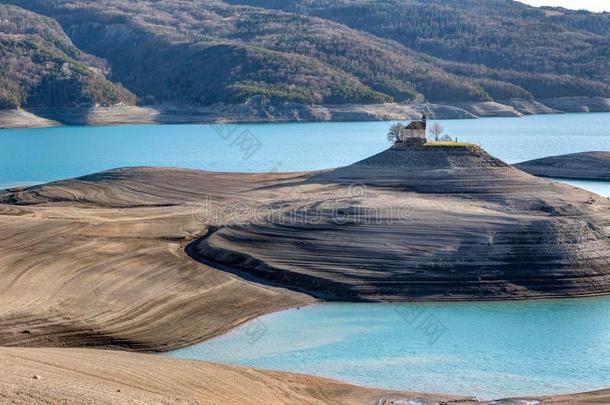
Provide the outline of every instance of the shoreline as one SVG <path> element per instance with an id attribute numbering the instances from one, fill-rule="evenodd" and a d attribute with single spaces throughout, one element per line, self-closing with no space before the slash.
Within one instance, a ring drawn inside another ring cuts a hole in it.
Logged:
<path id="1" fill-rule="evenodd" d="M 451 403 L 475 403 L 472 397 L 466 397 L 414 392 L 402 392 L 358 386 L 331 379 L 309 375 L 198 361 L 167 358 L 146 354 L 86 349 L 67 349 L 55 348 L 33 349 L 0 347 L 0 363 L 5 372 L 0 377 L 0 398 L 12 403 L 97 403 L 110 404 L 134 402 L 156 404 L 179 403 L 237 403 L 268 404 L 322 404 L 330 402 L 340 404 L 355 404 L 387 403 L 394 401 L 424 400 L 430 404 Z"/>
<path id="2" fill-rule="evenodd" d="M 292 103 L 272 104 L 256 104 L 197 106 L 179 106 L 173 105 L 94 107 L 64 108 L 35 108 L 12 110 L 0 110 L 0 129 L 23 128 L 42 128 L 69 125 L 104 126 L 111 125 L 174 124 L 235 124 L 317 122 L 345 122 L 390 121 L 419 118 L 423 112 L 431 119 L 474 119 L 486 117 L 520 117 L 531 115 L 549 114 L 610 112 L 610 98 L 564 98 L 541 100 L 513 100 L 494 102 L 459 102 L 412 104 L 389 103 L 383 104 L 308 105 Z"/>
<path id="3" fill-rule="evenodd" d="M 206 363 L 210 362 L 221 365 L 233 365 L 241 367 L 247 367 L 271 372 L 276 371 L 304 374 L 320 378 L 336 380 L 343 383 L 372 389 L 387 390 L 398 392 L 423 392 L 427 395 L 441 395 L 454 397 L 471 398 L 477 399 L 474 403 L 482 403 L 490 405 L 502 400 L 540 400 L 559 397 L 570 398 L 585 394 L 590 394 L 604 391 L 608 395 L 610 395 L 610 385 L 606 384 L 598 385 L 577 391 L 578 388 L 557 387 L 553 390 L 540 390 L 540 387 L 514 390 L 517 392 L 501 394 L 486 394 L 480 391 L 480 387 L 474 388 L 469 392 L 452 389 L 438 390 L 439 384 L 435 384 L 435 388 L 416 388 L 411 385 L 401 386 L 394 382 L 387 384 L 383 382 L 359 381 L 357 377 L 343 373 L 336 374 L 310 368 L 306 370 L 293 365 L 289 366 L 284 365 L 280 369 L 278 365 L 258 364 L 219 358 L 201 358 L 197 353 L 198 346 L 221 338 L 225 335 L 214 337 L 194 346 L 194 350 L 188 355 L 174 355 L 170 352 L 156 354 L 166 358 L 185 360 Z M 377 306 L 404 304 L 410 303 L 397 303 L 387 302 L 373 303 L 325 302 L 321 301 L 308 304 L 299 309 L 302 310 L 316 306 L 332 305 L 349 306 L 353 304 L 368 306 L 372 305 Z M 609 297 L 602 297 L 547 298 L 523 301 L 547 301 L 558 304 L 570 300 L 586 300 Z M 519 301 L 510 300 L 506 301 L 474 301 L 466 302 L 462 301 L 450 304 L 505 304 L 519 303 Z M 296 308 L 288 308 L 264 315 L 259 318 L 279 313 L 296 310 Z M 261 319 L 262 324 L 273 325 L 274 321 L 270 319 Z M 424 304 L 434 305 L 441 304 L 449 304 L 448 302 L 428 302 Z M 242 333 L 253 328 L 245 327 Z M 494 307 L 487 307 L 488 310 L 493 311 Z M 266 353 L 266 349 L 261 349 Z M 394 379 L 393 381 L 403 381 Z"/>
<path id="4" fill-rule="evenodd" d="M 141 353 L 83 348 L 29 348 L 0 346 L 0 364 L 5 372 L 0 377 L 0 398 L 13 403 L 35 403 L 52 401 L 58 403 L 100 403 L 107 404 L 139 402 L 146 403 L 222 403 L 287 404 L 297 403 L 308 404 L 368 404 L 407 403 L 443 405 L 490 405 L 503 401 L 516 404 L 542 403 L 547 404 L 572 404 L 605 403 L 610 399 L 610 388 L 584 392 L 532 395 L 493 399 L 481 399 L 471 396 L 433 392 L 400 391 L 355 384 L 338 379 L 307 374 L 196 360 L 180 359 Z"/>

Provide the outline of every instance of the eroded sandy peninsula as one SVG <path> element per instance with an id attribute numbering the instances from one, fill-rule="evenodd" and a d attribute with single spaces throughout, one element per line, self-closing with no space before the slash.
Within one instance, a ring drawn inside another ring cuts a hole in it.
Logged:
<path id="1" fill-rule="evenodd" d="M 262 313 L 310 303 L 315 298 L 368 301 L 512 299 L 595 295 L 610 292 L 609 240 L 610 201 L 590 192 L 534 177 L 493 158 L 478 147 L 429 146 L 407 150 L 391 149 L 347 167 L 321 172 L 278 174 L 234 174 L 163 168 L 117 169 L 80 178 L 0 193 L 0 221 L 5 237 L 1 239 L 0 344 L 16 346 L 102 346 L 151 351 L 169 350 L 204 340 Z"/>
<path id="2" fill-rule="evenodd" d="M 476 146 L 428 146 L 403 150 L 390 149 L 350 166 L 321 173 L 307 174 L 268 189 L 285 196 L 284 204 L 272 208 L 267 218 L 246 218 L 238 223 L 215 227 L 203 238 L 191 246 L 192 255 L 201 261 L 230 271 L 235 269 L 323 299 L 370 301 L 514 299 L 595 295 L 610 292 L 610 246 L 606 227 L 610 221 L 610 204 L 608 200 L 589 192 L 531 176 L 494 158 Z"/>
<path id="3" fill-rule="evenodd" d="M 367 399 L 380 393 L 317 379 L 129 354 L 64 349 L 33 349 L 40 346 L 121 348 L 133 351 L 165 351 L 203 341 L 263 313 L 313 303 L 316 298 L 369 301 L 505 299 L 600 295 L 610 292 L 609 242 L 610 202 L 592 193 L 531 176 L 492 157 L 477 147 L 437 145 L 405 150 L 391 149 L 348 167 L 323 172 L 254 174 L 217 173 L 165 168 L 118 169 L 79 178 L 0 193 L 0 278 L 0 346 L 27 346 L 29 349 L 0 348 L 0 359 L 15 367 L 0 378 L 6 398 L 26 402 L 48 391 L 57 395 L 57 400 L 70 402 L 71 394 L 111 402 L 122 388 L 104 376 L 111 372 L 143 374 L 127 384 L 141 387 L 129 398 L 143 402 L 167 402 L 198 398 L 205 403 L 231 397 L 204 396 L 203 391 L 233 395 L 261 395 L 253 402 L 266 403 L 271 392 L 288 402 L 301 397 L 303 403 L 329 402 L 329 391 L 338 404 L 353 395 Z M 96 387 L 86 394 L 67 387 L 62 379 L 28 381 L 36 370 L 70 374 Z M 200 384 L 184 377 L 191 372 L 223 376 Z M 183 381 L 185 399 L 170 385 Z M 108 370 L 95 369 L 105 355 Z M 111 388 L 115 390 L 108 398 L 97 391 Z"/>

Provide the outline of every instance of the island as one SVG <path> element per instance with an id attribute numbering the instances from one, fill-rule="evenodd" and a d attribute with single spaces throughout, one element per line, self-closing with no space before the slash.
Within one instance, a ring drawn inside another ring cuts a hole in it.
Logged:
<path id="1" fill-rule="evenodd" d="M 603 181 L 610 181 L 610 152 L 606 151 L 593 151 L 541 158 L 520 163 L 514 166 L 533 175 L 544 177 Z"/>

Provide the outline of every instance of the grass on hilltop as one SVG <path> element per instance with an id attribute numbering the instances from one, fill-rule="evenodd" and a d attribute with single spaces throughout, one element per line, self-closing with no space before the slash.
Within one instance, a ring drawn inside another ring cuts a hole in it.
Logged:
<path id="1" fill-rule="evenodd" d="M 428 147 L 454 147 L 479 148 L 480 146 L 476 144 L 464 142 L 446 141 L 429 141 L 423 146 Z"/>

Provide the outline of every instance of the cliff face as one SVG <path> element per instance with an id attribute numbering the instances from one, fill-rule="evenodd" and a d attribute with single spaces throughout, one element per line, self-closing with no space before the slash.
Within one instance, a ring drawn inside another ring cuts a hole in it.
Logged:
<path id="1" fill-rule="evenodd" d="M 540 101 L 551 108 L 565 112 L 606 112 L 610 111 L 610 98 L 604 97 L 562 97 L 564 98 L 546 99 Z"/>
<path id="2" fill-rule="evenodd" d="M 408 150 L 389 150 L 350 166 L 310 176 L 293 184 L 282 186 L 277 190 L 289 196 L 280 208 L 261 220 L 223 226 L 193 246 L 194 255 L 209 263 L 217 263 L 327 299 L 367 300 L 482 299 L 544 297 L 598 294 L 610 291 L 610 247 L 605 226 L 609 221 L 610 205 L 606 200 L 585 191 L 532 177 L 492 157 L 477 147 L 427 147 Z"/>

